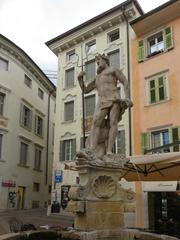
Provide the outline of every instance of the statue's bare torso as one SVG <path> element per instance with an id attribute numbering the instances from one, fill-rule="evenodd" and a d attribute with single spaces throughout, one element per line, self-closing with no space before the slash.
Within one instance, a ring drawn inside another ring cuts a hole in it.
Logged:
<path id="1" fill-rule="evenodd" d="M 103 109 L 107 103 L 107 108 L 108 106 L 108 105 L 112 105 L 114 101 L 120 100 L 120 89 L 116 87 L 118 82 L 117 79 L 115 75 L 115 69 L 110 67 L 109 67 L 106 69 L 98 75 L 96 77 L 96 83 L 95 81 L 97 91 L 98 93 L 98 98 L 100 105 L 102 104 Z"/>

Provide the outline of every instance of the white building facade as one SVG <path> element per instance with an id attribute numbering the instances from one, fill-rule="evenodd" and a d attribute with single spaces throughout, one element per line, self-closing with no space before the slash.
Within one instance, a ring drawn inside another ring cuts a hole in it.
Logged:
<path id="1" fill-rule="evenodd" d="M 128 22 L 139 16 L 143 13 L 137 1 L 129 0 L 103 13 L 46 43 L 49 48 L 58 56 L 58 74 L 57 93 L 56 106 L 55 129 L 55 138 L 53 174 L 56 175 L 56 170 L 61 176 L 60 181 L 55 181 L 54 190 L 57 194 L 57 200 L 61 202 L 62 207 L 64 207 L 64 197 L 70 185 L 78 183 L 78 178 L 77 173 L 65 169 L 65 163 L 73 160 L 76 151 L 80 150 L 82 146 L 82 139 L 83 135 L 82 126 L 82 93 L 77 80 L 77 76 L 82 69 L 86 72 L 85 81 L 87 83 L 93 80 L 96 74 L 96 69 L 95 56 L 99 53 L 108 55 L 110 60 L 110 64 L 122 70 L 130 81 L 131 73 L 128 64 L 130 61 L 128 51 L 130 51 L 128 36 L 131 40 L 135 35 L 129 26 Z M 113 151 L 116 153 L 129 155 L 131 151 L 129 138 L 130 134 L 129 129 L 129 114 L 127 110 L 119 124 L 119 130 L 116 143 Z M 97 101 L 97 94 L 95 90 L 85 96 L 84 100 L 85 110 L 85 124 L 86 136 L 88 136 L 92 121 L 95 105 Z M 127 186 L 131 188 L 133 184 Z M 54 180 L 57 178 L 54 175 Z M 122 96 L 123 98 L 123 89 L 122 91 Z"/>
<path id="2" fill-rule="evenodd" d="M 56 88 L 50 81 L 42 71 L 25 52 L 11 41 L 2 35 L 0 35 L 0 124 L 0 210 L 11 209 L 11 208 L 24 209 L 38 208 L 47 206 L 50 201 L 52 170 L 53 145 L 54 112 Z"/>

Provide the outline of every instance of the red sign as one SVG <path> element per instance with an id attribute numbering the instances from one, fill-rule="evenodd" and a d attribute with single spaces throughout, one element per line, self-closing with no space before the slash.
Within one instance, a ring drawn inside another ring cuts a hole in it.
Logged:
<path id="1" fill-rule="evenodd" d="M 11 180 L 6 180 L 8 181 L 2 181 L 2 186 L 5 187 L 16 187 L 16 182 Z"/>

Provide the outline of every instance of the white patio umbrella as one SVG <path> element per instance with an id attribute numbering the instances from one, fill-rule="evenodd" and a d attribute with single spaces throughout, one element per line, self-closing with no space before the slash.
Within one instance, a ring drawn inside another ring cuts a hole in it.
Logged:
<path id="1" fill-rule="evenodd" d="M 129 157 L 130 161 L 126 163 L 124 168 L 123 169 L 123 177 L 128 181 L 180 181 L 180 152 L 175 152 L 171 153 L 167 153 L 153 154 Z"/>

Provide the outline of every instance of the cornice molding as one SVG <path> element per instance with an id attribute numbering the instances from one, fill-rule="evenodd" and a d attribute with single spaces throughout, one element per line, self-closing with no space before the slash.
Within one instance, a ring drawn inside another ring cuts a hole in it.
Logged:
<path id="1" fill-rule="evenodd" d="M 93 37 L 95 37 L 100 33 L 107 31 L 107 30 L 124 22 L 124 18 L 122 12 L 117 11 L 117 13 L 112 14 L 102 19 L 87 26 L 83 27 L 72 34 L 69 35 L 49 45 L 50 49 L 58 56 L 59 53 L 64 51 L 68 51 L 68 50 L 76 45 L 88 40 Z M 131 8 L 127 9 L 125 13 L 127 18 L 130 20 L 131 19 L 137 14 L 132 6 Z"/>
<path id="2" fill-rule="evenodd" d="M 11 59 L 15 62 L 21 65 L 22 64 L 26 70 L 26 71 L 31 73 L 37 81 L 38 81 L 50 92 L 54 92 L 54 96 L 55 95 L 56 87 L 50 81 L 42 71 L 25 52 L 8 39 L 7 39 L 2 35 L 0 33 L 0 47 L 5 53 L 6 51 L 7 56 L 12 58 Z"/>
<path id="3" fill-rule="evenodd" d="M 61 139 L 68 139 L 75 138 L 76 134 L 68 132 L 65 133 L 65 134 L 61 136 Z"/>

